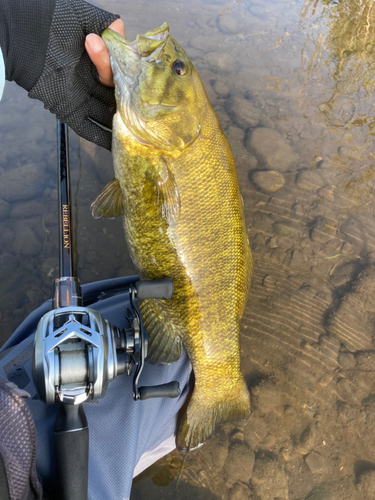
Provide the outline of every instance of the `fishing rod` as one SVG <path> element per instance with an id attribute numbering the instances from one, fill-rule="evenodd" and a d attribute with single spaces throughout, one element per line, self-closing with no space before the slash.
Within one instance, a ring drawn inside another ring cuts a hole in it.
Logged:
<path id="1" fill-rule="evenodd" d="M 54 291 L 51 311 L 47 312 L 39 321 L 35 336 L 33 358 L 33 378 L 40 398 L 47 404 L 59 404 L 54 431 L 54 446 L 58 495 L 63 500 L 87 500 L 88 482 L 89 434 L 88 424 L 83 406 L 86 401 L 103 397 L 109 382 L 125 372 L 129 377 L 133 372 L 133 400 L 164 397 L 173 398 L 180 396 L 179 382 L 175 381 L 157 386 L 139 387 L 139 380 L 147 357 L 148 339 L 137 304 L 137 300 L 152 299 L 170 300 L 173 294 L 173 282 L 168 278 L 152 281 L 137 281 L 127 288 L 129 308 L 124 306 L 127 328 L 120 329 L 112 325 L 95 310 L 84 305 L 79 279 L 74 275 L 73 240 L 71 209 L 68 127 L 57 120 L 58 174 L 59 276 L 54 282 Z M 107 282 L 102 282 L 108 292 Z"/>

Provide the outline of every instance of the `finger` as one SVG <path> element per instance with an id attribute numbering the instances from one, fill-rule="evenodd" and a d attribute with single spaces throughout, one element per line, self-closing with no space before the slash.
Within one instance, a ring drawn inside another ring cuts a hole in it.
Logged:
<path id="1" fill-rule="evenodd" d="M 114 31 L 125 37 L 125 30 L 123 21 L 120 19 L 116 19 L 108 28 Z"/>
<path id="2" fill-rule="evenodd" d="M 99 75 L 100 81 L 105 85 L 113 87 L 113 76 L 110 64 L 110 60 L 108 51 L 102 39 L 97 35 L 92 33 L 86 37 L 85 46 L 87 52 L 91 60 L 96 67 Z M 125 37 L 125 32 L 124 25 L 121 19 L 116 19 L 109 27 Z"/>
<path id="3" fill-rule="evenodd" d="M 105 85 L 113 87 L 113 76 L 112 71 L 110 65 L 110 60 L 108 51 L 102 39 L 98 35 L 94 34 L 90 34 L 86 36 L 85 46 L 86 50 L 91 60 L 96 67 L 98 72 L 100 81 Z"/>

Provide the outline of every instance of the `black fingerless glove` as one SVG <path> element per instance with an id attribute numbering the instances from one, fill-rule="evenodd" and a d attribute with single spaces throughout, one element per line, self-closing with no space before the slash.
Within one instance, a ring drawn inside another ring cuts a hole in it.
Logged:
<path id="1" fill-rule="evenodd" d="M 102 84 L 99 80 L 98 74 L 85 49 L 85 37 L 90 33 L 101 34 L 118 16 L 93 6 L 83 0 L 0 0 L 0 44 L 4 57 L 7 80 L 13 80 L 29 92 L 29 97 L 41 100 L 45 106 L 63 122 L 68 124 L 79 135 L 107 149 L 111 150 L 111 133 L 96 125 L 92 120 L 110 129 L 115 108 L 114 90 Z"/>

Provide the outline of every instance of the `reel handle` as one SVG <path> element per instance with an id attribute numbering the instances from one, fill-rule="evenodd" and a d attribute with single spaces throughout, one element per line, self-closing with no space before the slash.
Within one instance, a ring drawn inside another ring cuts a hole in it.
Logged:
<path id="1" fill-rule="evenodd" d="M 162 278 L 164 279 L 149 281 L 139 281 L 135 283 L 131 296 L 131 302 L 133 307 L 136 312 L 138 318 L 142 340 L 142 345 L 146 345 L 142 352 L 133 381 L 133 394 L 135 400 L 144 400 L 152 398 L 177 398 L 181 393 L 178 381 L 173 381 L 169 383 L 156 386 L 148 386 L 138 387 L 139 379 L 143 368 L 147 353 L 147 347 L 148 343 L 146 333 L 143 329 L 143 325 L 141 315 L 134 299 L 136 298 L 140 300 L 149 299 L 156 299 L 169 300 L 172 298 L 174 290 L 174 282 L 169 278 Z"/>
<path id="2" fill-rule="evenodd" d="M 148 386 L 140 387 L 139 390 L 140 400 L 144 400 L 152 398 L 175 398 L 179 396 L 181 392 L 179 386 L 179 381 L 172 381 L 172 382 L 160 385 L 154 386 Z"/>
<path id="3" fill-rule="evenodd" d="M 136 296 L 138 300 L 151 299 L 158 299 L 169 300 L 172 298 L 174 290 L 174 285 L 173 281 L 169 278 L 162 278 L 164 279 L 149 281 L 139 281 L 135 283 L 136 292 Z"/>

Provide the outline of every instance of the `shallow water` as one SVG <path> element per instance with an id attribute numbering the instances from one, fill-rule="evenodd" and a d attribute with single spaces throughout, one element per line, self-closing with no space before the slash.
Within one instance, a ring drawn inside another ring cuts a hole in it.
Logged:
<path id="1" fill-rule="evenodd" d="M 324 1 L 247 1 L 131 2 L 101 0 L 97 4 L 122 15 L 129 39 L 167 21 L 173 34 L 184 47 L 197 68 L 235 156 L 254 262 L 254 275 L 250 299 L 241 324 L 243 370 L 252 395 L 252 415 L 246 423 L 223 424 L 208 445 L 167 466 L 160 465 L 133 488 L 132 500 L 176 498 L 279 500 L 372 500 L 375 486 L 375 353 L 374 346 L 375 302 L 374 145 L 374 3 L 367 1 L 336 2 Z M 57 275 L 56 156 L 55 118 L 13 84 L 7 84 L 1 105 L 0 124 L 1 147 L 0 156 L 0 283 L 2 340 L 6 339 L 25 316 L 51 295 L 51 278 Z M 70 133 L 72 180 L 79 258 L 79 276 L 82 283 L 135 273 L 126 250 L 120 220 L 94 221 L 88 206 L 112 175 L 111 155 Z M 10 190 L 9 173 L 17 169 L 18 181 Z"/>

